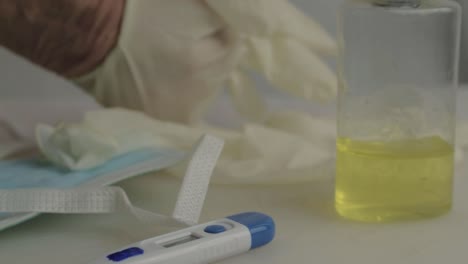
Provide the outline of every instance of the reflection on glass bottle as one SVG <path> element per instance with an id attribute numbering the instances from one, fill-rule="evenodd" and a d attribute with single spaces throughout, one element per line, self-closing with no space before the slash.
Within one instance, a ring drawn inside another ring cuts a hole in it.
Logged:
<path id="1" fill-rule="evenodd" d="M 336 207 L 339 214 L 347 218 L 363 221 L 383 221 L 436 216 L 449 211 L 452 205 L 455 115 L 455 99 L 458 82 L 458 65 L 461 19 L 460 7 L 456 2 L 447 0 L 352 0 L 344 4 L 340 18 L 340 45 L 341 49 L 340 64 L 340 88 L 338 108 L 338 125 L 336 195 Z"/>

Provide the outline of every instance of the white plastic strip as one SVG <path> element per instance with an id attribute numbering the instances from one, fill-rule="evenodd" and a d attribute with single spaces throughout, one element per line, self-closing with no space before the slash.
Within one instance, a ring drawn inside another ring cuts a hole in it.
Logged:
<path id="1" fill-rule="evenodd" d="M 29 212 L 74 214 L 81 213 L 110 213 L 123 211 L 128 209 L 131 205 L 124 191 L 117 187 L 103 187 L 94 189 L 88 188 L 65 189 L 61 190 L 57 189 L 28 189 L 6 190 L 0 192 L 0 210 L 12 213 Z"/>
<path id="2" fill-rule="evenodd" d="M 15 213 L 33 213 L 94 214 L 111 213 L 128 211 L 141 221 L 148 222 L 163 222 L 168 225 L 179 223 L 190 225 L 197 224 L 204 202 L 212 173 L 223 148 L 223 140 L 210 136 L 204 136 L 195 147 L 179 193 L 174 212 L 172 217 L 147 211 L 132 205 L 126 194 L 121 188 L 113 187 L 94 188 L 90 187 L 71 189 L 34 189 L 0 190 L 0 212 Z"/>
<path id="3" fill-rule="evenodd" d="M 217 138 L 212 136 L 206 136 L 200 140 L 200 141 L 195 149 L 183 180 L 173 215 L 173 218 L 189 225 L 193 225 L 197 224 L 202 210 L 208 189 L 212 174 L 215 168 L 217 161 L 221 154 L 224 144 L 223 140 Z"/>
<path id="4" fill-rule="evenodd" d="M 175 224 L 174 220 L 167 216 L 147 211 L 133 206 L 124 191 L 118 187 L 104 187 L 95 189 L 89 188 L 63 189 L 64 190 L 52 189 L 33 189 L 5 190 L 0 192 L 0 210 L 12 213 L 35 212 L 40 213 L 77 214 L 99 214 L 125 212 L 129 212 L 143 222 L 163 222 L 167 224 Z"/>

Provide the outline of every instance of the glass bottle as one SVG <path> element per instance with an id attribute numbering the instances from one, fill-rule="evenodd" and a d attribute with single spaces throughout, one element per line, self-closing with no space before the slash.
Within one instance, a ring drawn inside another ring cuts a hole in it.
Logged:
<path id="1" fill-rule="evenodd" d="M 461 9 L 456 2 L 449 0 L 350 0 L 345 3 L 340 14 L 340 61 L 339 65 L 340 85 L 338 104 L 338 131 L 337 152 L 336 193 L 335 201 L 337 212 L 343 217 L 360 221 L 375 222 L 430 217 L 444 214 L 451 209 L 452 199 L 454 164 L 455 100 L 458 81 L 458 62 L 460 45 Z"/>

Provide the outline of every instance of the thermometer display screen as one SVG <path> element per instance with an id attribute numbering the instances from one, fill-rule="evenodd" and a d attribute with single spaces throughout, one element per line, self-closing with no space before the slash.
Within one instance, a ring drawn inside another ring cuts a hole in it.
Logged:
<path id="1" fill-rule="evenodd" d="M 200 237 L 193 234 L 190 234 L 190 235 L 175 239 L 167 242 L 161 245 L 165 248 L 170 248 L 187 243 L 200 239 Z"/>

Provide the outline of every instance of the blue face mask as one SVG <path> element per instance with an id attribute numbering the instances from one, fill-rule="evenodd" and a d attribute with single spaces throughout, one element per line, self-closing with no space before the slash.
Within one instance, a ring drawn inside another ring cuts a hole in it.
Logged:
<path id="1" fill-rule="evenodd" d="M 71 171 L 67 169 L 57 167 L 47 161 L 41 160 L 30 160 L 4 161 L 0 162 L 0 189 L 50 188 L 70 188 L 98 181 L 103 184 L 111 184 L 121 180 L 119 177 L 108 177 L 111 175 L 127 170 L 129 174 L 135 174 L 134 170 L 143 165 L 148 164 L 142 170 L 135 173 L 145 173 L 144 169 L 155 171 L 174 165 L 184 158 L 184 153 L 168 150 L 161 150 L 149 149 L 123 155 L 112 160 L 102 166 L 93 169 L 81 171 Z M 124 178 L 130 177 L 125 174 Z"/>
<path id="2" fill-rule="evenodd" d="M 72 171 L 57 167 L 46 161 L 40 160 L 30 160 L 4 161 L 0 162 L 0 230 L 16 225 L 41 213 L 87 213 L 92 212 L 96 213 L 109 212 L 101 205 L 98 210 L 94 208 L 67 208 L 67 204 L 87 204 L 82 201 L 100 196 L 103 191 L 108 197 L 110 193 L 114 195 L 116 203 L 128 200 L 122 190 L 109 188 L 105 189 L 100 188 L 135 176 L 164 169 L 181 162 L 189 155 L 179 151 L 164 149 L 146 149 L 122 155 L 113 159 L 102 166 L 88 170 L 78 171 Z M 196 224 L 199 216 L 211 175 L 222 148 L 222 141 L 206 135 L 194 149 L 182 186 L 174 214 L 171 218 L 187 224 Z M 194 208 L 184 208 L 184 204 L 195 198 L 195 215 L 188 215 L 187 212 L 192 212 Z M 132 211 L 141 213 L 142 209 L 136 209 L 130 204 L 125 204 Z M 199 190 L 204 193 L 190 194 L 193 190 Z M 90 204 L 100 205 L 100 201 L 93 200 Z M 115 204 L 110 204 L 109 207 L 120 207 Z M 61 201 L 55 201 L 61 197 L 66 197 Z M 73 203 L 73 199 L 80 200 Z M 104 202 L 109 203 L 108 199 Z"/>

